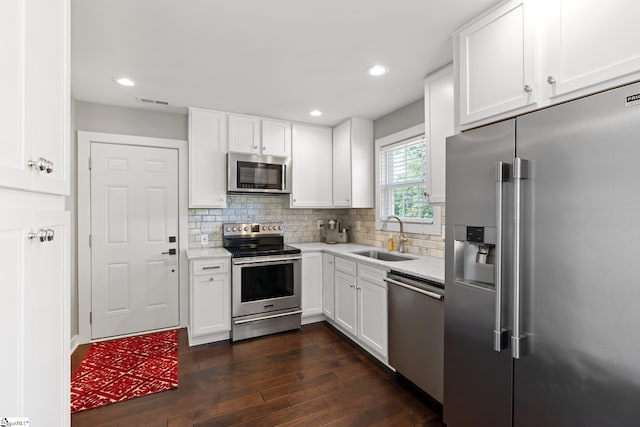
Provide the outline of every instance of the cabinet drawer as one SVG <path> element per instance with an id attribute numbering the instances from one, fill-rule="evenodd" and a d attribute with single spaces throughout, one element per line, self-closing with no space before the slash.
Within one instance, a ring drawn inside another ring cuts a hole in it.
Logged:
<path id="1" fill-rule="evenodd" d="M 359 263 L 358 266 L 358 278 L 365 279 L 373 283 L 386 287 L 383 279 L 387 276 L 387 270 Z"/>
<path id="2" fill-rule="evenodd" d="M 191 267 L 192 267 L 191 271 L 193 276 L 197 276 L 209 274 L 225 273 L 229 272 L 229 259 L 221 258 L 217 258 L 213 259 L 208 259 L 204 260 L 192 261 Z"/>
<path id="3" fill-rule="evenodd" d="M 343 272 L 353 276 L 357 276 L 357 264 L 356 262 L 337 257 L 335 257 L 335 270 Z"/>

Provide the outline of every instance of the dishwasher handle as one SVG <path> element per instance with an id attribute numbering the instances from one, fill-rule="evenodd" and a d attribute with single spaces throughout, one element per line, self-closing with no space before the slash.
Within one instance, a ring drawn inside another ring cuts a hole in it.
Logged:
<path id="1" fill-rule="evenodd" d="M 444 300 L 444 295 L 439 294 L 418 288 L 396 280 L 388 278 L 383 278 L 384 281 L 391 284 L 397 285 L 410 290 L 430 297 L 437 300 Z"/>

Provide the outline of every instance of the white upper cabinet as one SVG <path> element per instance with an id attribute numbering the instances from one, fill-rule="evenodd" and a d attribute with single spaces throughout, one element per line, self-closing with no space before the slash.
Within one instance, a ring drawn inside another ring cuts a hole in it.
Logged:
<path id="1" fill-rule="evenodd" d="M 3 64 L 0 68 L 0 91 L 2 98 L 0 109 L 0 185 L 7 187 L 47 193 L 68 195 L 70 187 L 69 150 L 69 0 L 52 0 L 18 1 L 2 1 L 0 8 L 0 55 L 3 59 Z"/>
<path id="2" fill-rule="evenodd" d="M 229 126 L 229 151 L 253 154 L 259 154 L 286 157 L 291 156 L 291 123 L 284 121 L 268 119 L 262 119 L 258 117 L 229 114 L 228 122 Z"/>
<path id="3" fill-rule="evenodd" d="M 548 25 L 543 34 L 543 44 L 548 71 L 540 76 L 544 81 L 548 95 L 554 103 L 640 79 L 640 49 L 637 44 L 640 39 L 640 26 L 633 23 L 633 17 L 640 15 L 640 3 L 633 0 L 616 0 L 605 2 L 593 0 L 557 0 L 549 2 L 545 15 Z"/>
<path id="4" fill-rule="evenodd" d="M 269 155 L 287 157 L 291 156 L 291 123 L 283 121 L 263 119 L 261 123 L 262 137 L 262 154 Z"/>
<path id="5" fill-rule="evenodd" d="M 333 153 L 332 157 L 333 169 L 333 207 L 374 208 L 374 172 L 373 168 L 374 162 L 373 121 L 357 118 L 352 118 L 333 128 Z"/>
<path id="6" fill-rule="evenodd" d="M 459 82 L 459 118 L 461 126 L 508 111 L 515 111 L 536 103 L 537 95 L 535 77 L 534 29 L 531 23 L 531 14 L 529 10 L 529 4 L 522 0 L 514 0 L 506 3 L 473 22 L 457 34 L 456 53 Z"/>
<path id="7" fill-rule="evenodd" d="M 189 108 L 189 207 L 194 208 L 226 208 L 227 174 L 226 154 L 227 150 L 227 122 L 225 113 L 197 108 Z"/>
<path id="8" fill-rule="evenodd" d="M 433 205 L 441 205 L 445 203 L 446 148 L 446 138 L 454 134 L 454 86 L 452 65 L 446 67 L 431 74 L 425 78 L 425 132 L 429 149 L 428 168 L 429 174 L 427 186 L 429 195 L 429 203 Z"/>
<path id="9" fill-rule="evenodd" d="M 457 80 L 458 129 L 462 130 L 520 114 L 527 111 L 587 95 L 640 79 L 640 49 L 636 46 L 640 35 L 640 28 L 628 20 L 640 13 L 640 3 L 630 0 L 614 0 L 607 2 L 592 0 L 511 0 L 497 7 L 460 30 L 455 36 L 454 50 L 455 72 Z"/>
<path id="10" fill-rule="evenodd" d="M 261 149 L 260 144 L 260 119 L 256 117 L 244 116 L 229 114 L 228 119 L 229 151 L 236 152 L 259 154 Z"/>
<path id="11" fill-rule="evenodd" d="M 297 124 L 293 124 L 292 137 L 292 181 L 291 208 L 315 208 L 319 207 L 326 208 L 332 206 L 332 129 L 320 126 Z"/>

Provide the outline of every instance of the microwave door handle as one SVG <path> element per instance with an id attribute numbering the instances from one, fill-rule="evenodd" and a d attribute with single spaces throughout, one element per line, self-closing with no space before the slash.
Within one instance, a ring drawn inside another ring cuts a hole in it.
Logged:
<path id="1" fill-rule="evenodd" d="M 285 191 L 287 187 L 286 176 L 286 170 L 287 166 L 288 165 L 284 164 L 282 170 L 282 186 L 281 190 Z"/>

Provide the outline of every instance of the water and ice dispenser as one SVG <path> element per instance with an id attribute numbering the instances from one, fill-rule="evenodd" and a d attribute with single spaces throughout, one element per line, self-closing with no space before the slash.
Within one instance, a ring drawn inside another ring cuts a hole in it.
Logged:
<path id="1" fill-rule="evenodd" d="M 495 285 L 495 260 L 496 238 L 496 228 L 487 226 L 474 226 L 456 225 L 454 229 L 454 236 L 455 246 L 454 250 L 455 258 L 455 273 L 457 281 L 473 284 L 484 285 Z"/>

